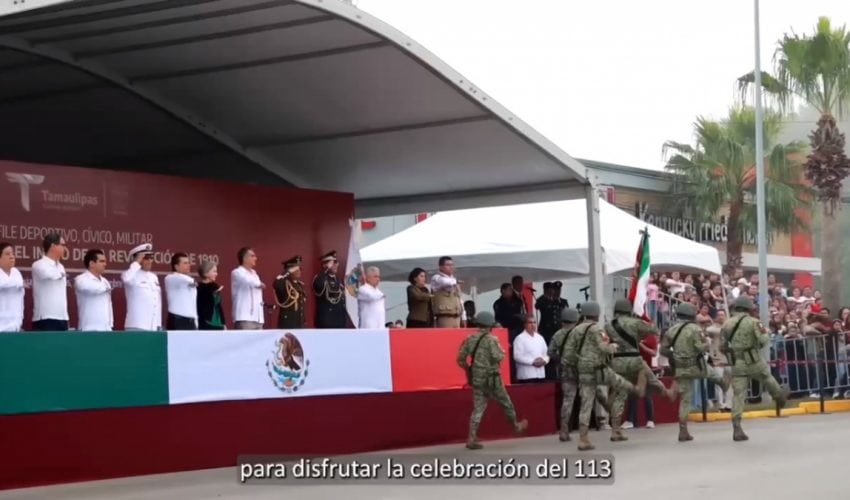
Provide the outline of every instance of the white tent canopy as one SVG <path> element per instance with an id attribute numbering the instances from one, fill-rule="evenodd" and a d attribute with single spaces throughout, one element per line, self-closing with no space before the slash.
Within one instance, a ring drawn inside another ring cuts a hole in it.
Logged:
<path id="1" fill-rule="evenodd" d="M 587 215 L 585 199 L 441 212 L 406 230 L 362 249 L 361 256 L 365 264 L 379 266 L 383 280 L 404 281 L 415 266 L 434 272 L 439 256 L 448 255 L 454 259 L 460 277 L 468 286 L 476 285 L 482 290 L 492 289 L 509 280 L 512 274 L 520 274 L 528 281 L 562 278 L 589 274 Z M 607 274 L 632 272 L 641 231 L 647 227 L 645 223 L 603 200 L 599 200 L 603 270 Z M 715 248 L 695 242 L 652 226 L 650 230 L 650 257 L 653 270 L 673 269 L 721 274 L 720 254 Z"/>

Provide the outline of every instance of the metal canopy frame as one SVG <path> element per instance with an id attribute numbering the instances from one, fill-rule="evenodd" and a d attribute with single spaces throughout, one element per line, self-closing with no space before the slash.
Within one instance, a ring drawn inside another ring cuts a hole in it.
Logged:
<path id="1" fill-rule="evenodd" d="M 338 0 L 74 0 L 0 18 L 0 71 L 13 77 L 0 83 L 0 114 L 19 127 L 8 127 L 0 148 L 18 160 L 139 170 L 353 192 L 358 217 L 585 197 L 592 203 L 597 190 L 585 167 L 408 36 L 364 12 Z M 600 254 L 591 248 L 591 259 L 601 265 Z"/>

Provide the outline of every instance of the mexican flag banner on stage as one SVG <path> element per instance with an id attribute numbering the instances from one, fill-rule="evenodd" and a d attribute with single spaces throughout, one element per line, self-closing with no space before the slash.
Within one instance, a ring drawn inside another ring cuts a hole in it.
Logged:
<path id="1" fill-rule="evenodd" d="M 386 329 L 374 330 L 320 330 L 268 331 L 213 334 L 206 332 L 169 332 L 168 337 L 168 392 L 170 404 L 233 400 L 383 392 L 393 391 L 391 367 L 389 333 Z"/>
<path id="2" fill-rule="evenodd" d="M 647 321 L 651 321 L 646 311 L 647 293 L 647 289 L 650 277 L 650 259 L 649 238 L 648 227 L 641 232 L 641 238 L 636 257 L 635 266 L 628 298 L 633 303 L 633 313 Z"/>
<path id="3" fill-rule="evenodd" d="M 359 240 L 360 228 L 360 224 L 352 218 L 349 222 L 351 227 L 350 237 L 346 262 L 345 277 L 346 303 L 346 307 L 350 320 L 356 329 L 359 325 L 359 312 L 357 300 L 357 292 L 359 288 L 361 276 L 363 271 L 361 258 L 357 242 Z"/>

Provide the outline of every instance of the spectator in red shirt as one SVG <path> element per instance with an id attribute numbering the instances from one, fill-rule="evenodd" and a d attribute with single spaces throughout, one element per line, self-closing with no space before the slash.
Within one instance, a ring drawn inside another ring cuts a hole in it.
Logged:
<path id="1" fill-rule="evenodd" d="M 648 335 L 639 344 L 641 358 L 646 362 L 648 366 L 652 367 L 652 363 L 658 351 L 658 338 L 654 335 Z M 635 396 L 630 396 L 629 403 L 629 417 L 627 421 L 623 423 L 623 428 L 633 428 L 637 422 L 637 413 L 639 398 Z M 643 398 L 646 422 L 646 427 L 650 429 L 655 428 L 654 419 L 654 407 L 652 398 L 648 395 Z"/>

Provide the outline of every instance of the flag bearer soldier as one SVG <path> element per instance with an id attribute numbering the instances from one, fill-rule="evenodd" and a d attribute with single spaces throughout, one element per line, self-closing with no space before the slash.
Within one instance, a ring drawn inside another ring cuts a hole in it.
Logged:
<path id="1" fill-rule="evenodd" d="M 527 420 L 518 421 L 515 409 L 502 381 L 499 365 L 506 355 L 495 336 L 491 335 L 492 328 L 496 325 L 494 314 L 487 312 L 480 312 L 475 316 L 475 321 L 479 328 L 478 332 L 467 337 L 460 347 L 457 358 L 458 365 L 466 372 L 468 384 L 473 388 L 473 411 L 470 419 L 468 440 L 466 445 L 467 449 L 476 450 L 484 447 L 477 441 L 477 433 L 482 418 L 490 399 L 497 401 L 517 434 L 523 433 L 527 428 Z"/>
<path id="2" fill-rule="evenodd" d="M 643 391 L 647 386 L 656 392 L 663 395 L 673 403 L 677 397 L 674 390 L 666 388 L 653 372 L 640 355 L 639 344 L 647 335 L 657 334 L 657 329 L 650 324 L 632 315 L 632 303 L 627 299 L 619 299 L 615 302 L 614 313 L 614 319 L 605 326 L 607 336 L 619 346 L 617 352 L 613 354 L 613 360 L 612 367 L 616 373 L 623 377 L 631 383 L 637 385 Z M 627 440 L 621 428 L 625 400 L 620 401 L 615 399 L 612 404 L 611 415 L 613 433 L 612 441 L 623 441 Z"/>
<path id="3" fill-rule="evenodd" d="M 347 328 L 346 290 L 344 284 L 337 275 L 339 265 L 336 251 L 331 251 L 321 256 L 322 271 L 315 276 L 313 282 L 313 291 L 317 298 L 315 327 L 322 329 L 342 329 Z"/>
<path id="4" fill-rule="evenodd" d="M 613 371 L 610 365 L 610 355 L 618 351 L 618 345 L 610 342 L 605 330 L 597 326 L 600 314 L 600 308 L 597 302 L 589 301 L 582 305 L 581 310 L 585 318 L 584 322 L 575 328 L 569 336 L 564 353 L 565 363 L 576 365 L 578 369 L 581 403 L 581 410 L 579 418 L 580 430 L 579 451 L 593 450 L 594 446 L 590 443 L 588 435 L 591 415 L 598 387 L 606 385 L 609 389 L 609 396 L 616 406 L 618 400 L 621 408 L 629 392 L 635 392 L 640 397 L 644 396 L 643 391 Z M 620 441 L 623 436 L 614 429 L 611 437 L 611 441 Z"/>
<path id="5" fill-rule="evenodd" d="M 285 273 L 278 275 L 273 284 L 276 302 L 279 309 L 278 318 L 278 329 L 300 329 L 305 327 L 305 319 L 306 295 L 303 282 L 300 281 L 301 273 L 301 256 L 296 256 L 282 263 Z"/>
<path id="6" fill-rule="evenodd" d="M 708 368 L 705 355 L 709 351 L 709 346 L 700 327 L 695 323 L 696 311 L 693 305 L 689 303 L 683 303 L 677 306 L 676 312 L 680 321 L 666 332 L 661 344 L 660 353 L 670 360 L 673 370 L 680 397 L 678 417 L 679 421 L 679 441 L 684 442 L 694 440 L 688 431 L 687 422 L 692 400 L 693 380 L 708 379 L 719 385 L 724 393 L 728 390 L 731 381 L 730 377 L 722 377 Z"/>

